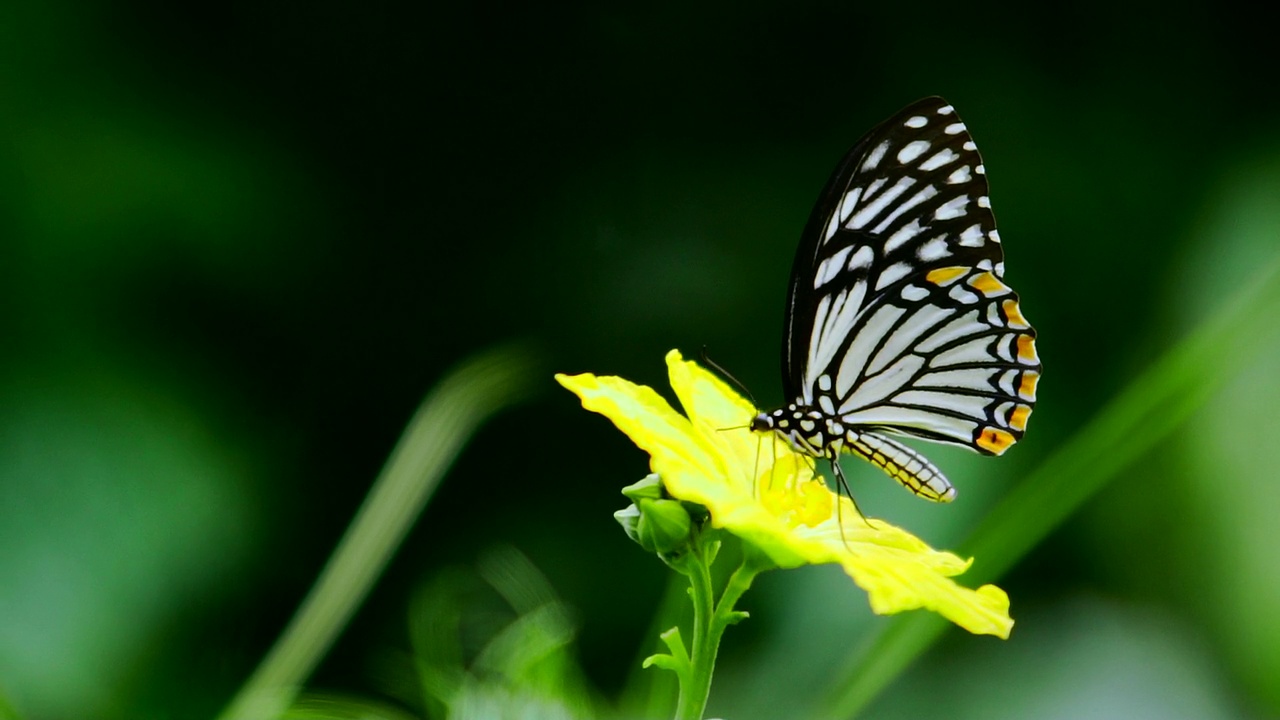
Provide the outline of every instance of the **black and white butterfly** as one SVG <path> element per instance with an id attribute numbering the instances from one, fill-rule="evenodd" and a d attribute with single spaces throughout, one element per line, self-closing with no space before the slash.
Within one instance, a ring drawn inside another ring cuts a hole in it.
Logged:
<path id="1" fill-rule="evenodd" d="M 956 490 L 924 456 L 888 436 L 898 434 L 964 447 L 996 456 L 1022 437 L 1032 408 L 1041 367 L 1034 345 L 1035 332 L 1019 310 L 1017 295 L 1003 282 L 1003 254 L 990 203 L 984 166 L 968 130 L 948 103 L 934 96 L 913 103 L 869 132 L 847 153 L 827 183 L 806 225 L 794 262 L 786 309 L 782 358 L 787 407 L 755 416 L 751 430 L 777 432 L 801 453 L 829 459 L 842 485 L 838 456 L 847 451 L 869 460 L 917 495 L 940 503 L 954 499 Z"/>

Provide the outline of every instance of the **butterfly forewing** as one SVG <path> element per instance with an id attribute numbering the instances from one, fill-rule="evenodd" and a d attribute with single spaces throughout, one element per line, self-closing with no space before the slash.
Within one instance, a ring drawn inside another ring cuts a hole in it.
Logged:
<path id="1" fill-rule="evenodd" d="M 884 430 L 968 447 L 997 455 L 1021 437 L 1033 405 L 1040 364 L 1034 348 L 1035 333 L 1019 311 L 1017 295 L 1003 282 L 1003 255 L 990 204 L 984 166 L 969 132 L 950 105 L 936 97 L 918 101 L 872 130 L 848 153 L 827 184 L 807 224 L 793 268 L 783 348 L 784 380 L 789 395 L 799 407 L 822 407 L 846 426 Z"/>

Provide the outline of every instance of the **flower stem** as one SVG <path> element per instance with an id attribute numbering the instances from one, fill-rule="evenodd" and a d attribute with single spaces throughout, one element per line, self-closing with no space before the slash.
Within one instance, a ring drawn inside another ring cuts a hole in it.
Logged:
<path id="1" fill-rule="evenodd" d="M 695 545 L 694 555 L 687 567 L 694 612 L 689 674 L 682 678 L 675 716 L 676 720 L 701 720 L 709 696 L 710 686 L 718 647 L 719 634 L 712 632 L 715 608 L 706 543 L 700 542 Z"/>
<path id="2" fill-rule="evenodd" d="M 756 575 L 771 566 L 767 560 L 747 549 L 743 562 L 732 575 L 718 603 L 714 599 L 706 544 L 698 543 L 694 560 L 687 567 L 691 585 L 690 592 L 694 607 L 694 617 L 690 663 L 687 675 L 682 676 L 675 720 L 701 720 L 707 703 L 719 645 L 726 628 L 746 617 L 746 613 L 734 610 L 736 603 L 750 586 Z"/>

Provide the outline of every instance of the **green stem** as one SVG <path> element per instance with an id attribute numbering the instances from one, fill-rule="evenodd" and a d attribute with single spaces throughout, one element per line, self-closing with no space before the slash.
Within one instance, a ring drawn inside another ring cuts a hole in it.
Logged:
<path id="1" fill-rule="evenodd" d="M 735 610 L 735 605 L 759 573 L 773 565 L 746 547 L 742 564 L 733 573 L 718 603 L 713 600 L 709 565 L 706 561 L 706 544 L 699 543 L 695 562 L 690 563 L 688 575 L 691 582 L 691 594 L 694 604 L 694 623 L 689 673 L 682 680 L 675 720 L 701 720 L 708 700 L 720 642 L 727 627 L 745 618 L 747 614 Z"/>
<path id="2" fill-rule="evenodd" d="M 719 633 L 713 633 L 715 605 L 705 542 L 697 542 L 691 555 L 687 575 L 690 580 L 690 594 L 693 604 L 694 613 L 689 674 L 681 680 L 675 720 L 701 720 L 708 699 L 715 660 L 718 649 Z"/>

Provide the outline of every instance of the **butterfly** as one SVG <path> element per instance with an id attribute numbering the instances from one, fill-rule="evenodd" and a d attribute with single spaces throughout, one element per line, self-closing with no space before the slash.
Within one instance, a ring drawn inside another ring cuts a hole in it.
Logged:
<path id="1" fill-rule="evenodd" d="M 786 407 L 756 415 L 749 425 L 756 432 L 775 432 L 801 453 L 829 460 L 842 487 L 848 487 L 837 459 L 846 451 L 873 463 L 916 495 L 937 502 L 950 502 L 957 493 L 952 485 L 926 457 L 891 436 L 899 435 L 965 447 L 983 454 L 999 455 L 1023 436 L 1034 403 L 1041 366 L 1035 347 L 1035 332 L 1021 312 L 1017 294 L 1004 283 L 1003 252 L 990 204 L 984 164 L 965 125 L 948 102 L 934 96 L 913 103 L 866 134 L 846 154 L 826 184 L 807 222 L 794 261 L 786 305 L 782 359 Z"/>

